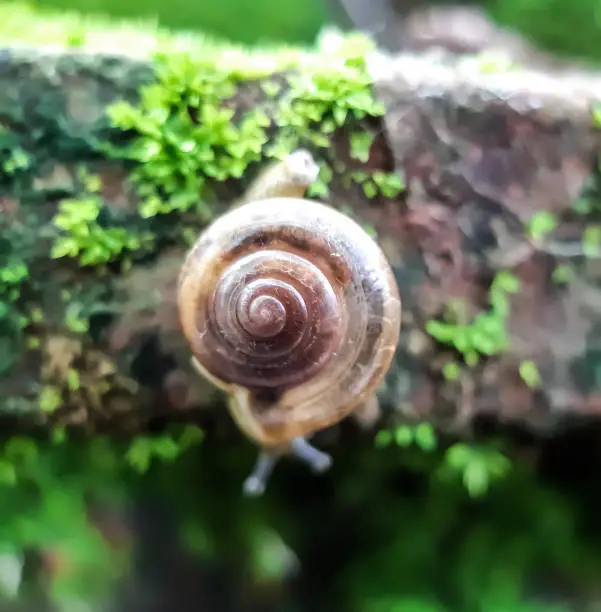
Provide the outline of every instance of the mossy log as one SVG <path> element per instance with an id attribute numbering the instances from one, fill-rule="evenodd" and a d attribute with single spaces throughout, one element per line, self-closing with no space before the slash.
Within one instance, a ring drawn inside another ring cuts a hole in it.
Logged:
<path id="1" fill-rule="evenodd" d="M 330 136 L 336 158 L 355 171 L 395 173 L 404 178 L 406 190 L 389 198 L 333 176 L 326 200 L 371 226 L 394 267 L 404 303 L 403 330 L 394 364 L 380 393 L 383 406 L 392 419 L 429 421 L 444 430 L 465 430 L 482 414 L 543 430 L 557 428 L 565 416 L 595 415 L 601 408 L 601 353 L 595 345 L 601 326 L 601 261 L 597 253 L 600 199 L 597 188 L 601 133 L 594 120 L 594 102 L 601 99 L 601 77 L 589 74 L 532 72 L 518 68 L 487 71 L 473 58 L 456 59 L 427 56 L 374 57 L 370 67 L 375 94 L 387 107 L 383 118 L 368 118 L 365 129 L 376 135 L 364 161 L 353 159 L 344 125 Z M 123 143 L 132 135 L 112 126 L 106 109 L 121 98 L 137 103 L 141 86 L 153 80 L 153 64 L 122 56 L 49 49 L 5 48 L 0 55 L 0 102 L 3 169 L 0 202 L 0 266 L 3 276 L 0 327 L 0 409 L 10 431 L 35 425 L 72 426 L 90 431 L 139 432 L 152 419 L 202 420 L 202 414 L 221 415 L 222 396 L 193 373 L 175 309 L 175 281 L 191 236 L 205 222 L 188 212 L 186 218 L 166 214 L 142 220 L 137 211 L 141 199 L 131 183 L 132 162 L 109 155 L 107 146 Z M 151 234 L 152 248 L 132 252 L 128 261 L 112 261 L 103 266 L 83 265 L 74 257 L 50 257 L 58 234 L 55 219 L 61 200 L 81 196 L 85 179 L 82 168 L 98 177 L 103 209 L 98 220 Z M 267 95 L 261 78 L 241 82 L 232 101 L 237 115 L 263 103 L 268 110 L 277 100 Z M 262 163 L 251 163 L 240 179 L 214 185 L 214 215 L 240 194 Z M 430 326 L 429 321 L 449 319 L 448 305 L 454 306 L 455 328 Z M 500 277 L 505 291 L 490 310 L 490 291 Z M 269 79 L 286 84 L 288 71 Z"/>

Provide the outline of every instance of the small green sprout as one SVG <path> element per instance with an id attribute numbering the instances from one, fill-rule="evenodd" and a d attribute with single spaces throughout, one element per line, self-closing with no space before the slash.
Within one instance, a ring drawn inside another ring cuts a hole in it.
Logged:
<path id="1" fill-rule="evenodd" d="M 408 447 L 414 444 L 420 448 L 423 452 L 430 452 L 436 449 L 438 443 L 435 431 L 431 424 L 427 423 L 421 423 L 415 426 L 401 425 L 396 427 L 392 430 L 385 429 L 378 432 L 375 439 L 375 443 L 378 448 L 382 448 L 394 443 L 398 446 L 403 447 Z"/>
<path id="2" fill-rule="evenodd" d="M 548 211 L 539 211 L 528 221 L 527 226 L 528 233 L 530 238 L 535 241 L 539 241 L 547 234 L 551 232 L 556 228 L 558 223 L 556 215 Z"/>
<path id="3" fill-rule="evenodd" d="M 470 497 L 482 497 L 487 493 L 493 481 L 498 480 L 506 476 L 510 469 L 511 463 L 507 457 L 495 449 L 487 446 L 474 446 L 462 443 L 456 443 L 446 451 L 443 468 L 460 475 Z"/>
<path id="4" fill-rule="evenodd" d="M 535 363 L 531 360 L 525 360 L 520 363 L 519 372 L 520 376 L 525 383 L 530 388 L 534 389 L 540 387 L 541 383 L 541 378 L 537 367 Z"/>

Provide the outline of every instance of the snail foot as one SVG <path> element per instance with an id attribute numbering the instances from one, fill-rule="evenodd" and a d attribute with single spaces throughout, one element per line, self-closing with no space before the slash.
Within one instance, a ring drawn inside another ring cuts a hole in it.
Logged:
<path id="1" fill-rule="evenodd" d="M 322 473 L 328 470 L 332 465 L 333 461 L 330 455 L 324 453 L 313 446 L 300 436 L 291 441 L 290 450 L 291 454 L 303 461 L 316 473 Z"/>
<path id="2" fill-rule="evenodd" d="M 243 492 L 246 496 L 253 497 L 259 497 L 264 493 L 269 478 L 282 453 L 276 452 L 261 451 L 251 473 L 244 482 L 243 487 Z M 308 465 L 314 473 L 322 473 L 328 470 L 332 465 L 333 461 L 330 455 L 324 453 L 313 446 L 301 437 L 292 440 L 288 449 L 288 452 Z"/>

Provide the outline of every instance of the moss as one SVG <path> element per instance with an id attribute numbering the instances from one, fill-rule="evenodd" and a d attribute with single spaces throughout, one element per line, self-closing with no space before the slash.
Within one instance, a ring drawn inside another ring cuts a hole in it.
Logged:
<path id="1" fill-rule="evenodd" d="M 329 182 L 342 179 L 349 188 L 360 183 L 367 195 L 395 198 L 404 189 L 400 175 L 370 168 L 370 152 L 381 127 L 382 106 L 375 101 L 363 58 L 371 45 L 361 36 L 325 37 L 320 51 L 281 47 L 250 50 L 200 36 L 175 35 L 147 25 L 114 24 L 71 14 L 40 14 L 21 4 L 0 7 L 0 34 L 8 45 L 35 40 L 36 46 L 53 48 L 34 56 L 16 46 L 6 58 L 8 69 L 0 78 L 0 107 L 7 115 L 0 137 L 0 157 L 4 170 L 0 179 L 1 201 L 0 224 L 9 229 L 0 242 L 0 266 L 9 278 L 24 264 L 28 275 L 19 282 L 25 292 L 18 304 L 0 295 L 4 372 L 9 372 L 18 362 L 30 383 L 27 389 L 10 387 L 8 404 L 26 396 L 28 405 L 52 396 L 52 388 L 72 408 L 88 401 L 97 406 L 105 391 L 84 400 L 80 398 L 86 370 L 73 364 L 69 376 L 45 378 L 43 374 L 49 338 L 89 334 L 91 313 L 112 320 L 116 276 L 159 256 L 163 247 L 190 245 L 190 241 L 262 164 L 302 146 L 312 149 L 323 169 L 310 197 L 327 198 Z M 119 186 L 121 201 L 115 201 L 106 169 L 110 162 L 125 170 L 129 184 Z M 86 54 L 110 47 L 130 54 L 125 58 Z M 73 54 L 54 56 L 55 48 L 78 50 Z M 45 414 L 54 414 L 52 401 L 43 401 Z M 60 277 L 60 296 L 48 281 Z M 348 149 L 350 162 L 342 161 Z M 50 269 L 48 260 L 59 260 Z M 114 366 L 130 368 L 131 362 Z M 23 102 L 16 108 L 15 97 Z"/>
<path id="2" fill-rule="evenodd" d="M 28 326 L 30 321 L 27 312 L 27 291 L 29 283 L 29 269 L 27 264 L 21 257 L 19 253 L 8 249 L 8 235 L 5 239 L 6 250 L 3 255 L 0 249 L 0 373 L 5 373 L 9 371 L 18 359 L 24 343 L 24 329 Z"/>
<path id="3" fill-rule="evenodd" d="M 50 254 L 51 258 L 72 257 L 78 258 L 82 266 L 106 264 L 122 257 L 124 253 L 136 251 L 143 248 L 148 249 L 152 248 L 153 237 L 150 232 L 139 233 L 122 226 L 105 227 L 99 223 L 98 219 L 104 203 L 101 197 L 96 194 L 101 185 L 88 185 L 89 193 L 77 198 L 64 200 L 59 203 L 59 210 L 53 220 L 54 226 L 61 230 L 56 238 Z"/>
<path id="4" fill-rule="evenodd" d="M 165 239 L 188 243 L 188 236 L 212 218 L 219 206 L 214 185 L 244 177 L 252 165 L 280 157 L 300 146 L 311 148 L 323 167 L 319 180 L 310 191 L 313 197 L 328 197 L 328 184 L 338 174 L 362 185 L 367 196 L 396 197 L 404 188 L 399 175 L 361 167 L 348 171 L 332 151 L 331 142 L 350 137 L 350 157 L 364 167 L 384 108 L 374 100 L 364 58 L 371 45 L 361 36 L 326 38 L 319 54 L 298 48 L 265 48 L 252 51 L 204 37 L 176 35 L 146 24 L 114 23 L 67 13 L 58 16 L 43 13 L 43 31 L 39 13 L 22 4 L 13 4 L 9 10 L 0 6 L 0 18 L 4 18 L 2 34 L 6 42 L 26 42 L 34 38 L 37 46 L 49 45 L 94 52 L 111 44 L 135 58 L 152 59 L 152 73 L 141 68 L 123 73 L 107 58 L 91 68 L 116 80 L 121 97 L 104 112 L 103 97 L 94 81 L 71 80 L 62 95 L 38 110 L 47 118 L 67 115 L 74 128 L 64 159 L 76 159 L 83 151 L 83 143 L 97 155 L 114 158 L 131 169 L 130 179 L 139 200 L 137 213 L 117 214 L 98 192 L 83 184 L 72 167 L 55 163 L 62 155 L 44 145 L 51 140 L 46 120 L 44 133 L 34 141 L 15 139 L 15 130 L 7 131 L 5 164 L 11 192 L 69 196 L 58 204 L 50 255 L 55 258 L 77 258 L 83 265 L 102 265 L 116 261 L 131 265 L 128 253 L 143 257 Z M 243 97 L 260 83 L 264 98 L 250 104 Z M 158 227 L 152 218 L 163 215 L 168 223 Z M 65 65 L 67 75 L 80 71 Z M 89 62 L 83 55 L 76 62 Z"/>
<path id="5" fill-rule="evenodd" d="M 236 109 L 223 107 L 223 100 L 232 98 L 242 77 L 236 69 L 224 69 L 211 62 L 197 62 L 186 54 L 160 57 L 157 72 L 157 82 L 143 88 L 139 108 L 125 102 L 114 104 L 108 111 L 113 124 L 123 130 L 133 130 L 140 136 L 121 154 L 139 163 L 131 176 L 143 201 L 139 210 L 143 218 L 174 211 L 188 212 L 191 208 L 206 219 L 210 218 L 210 211 L 205 199 L 208 180 L 224 181 L 230 178 L 240 178 L 249 163 L 260 160 L 261 150 L 267 140 L 266 127 L 270 124 L 267 115 L 259 110 L 248 111 L 236 124 L 232 123 Z"/>
<path id="6" fill-rule="evenodd" d="M 368 123 L 384 114 L 382 105 L 375 101 L 363 57 L 369 48 L 366 39 L 356 36 L 348 39 L 341 38 L 334 50 L 320 52 L 320 56 L 277 54 L 267 64 L 262 56 L 248 55 L 246 63 L 222 61 L 223 56 L 198 56 L 188 53 L 161 53 L 157 59 L 156 81 L 142 88 L 139 104 L 119 101 L 108 110 L 113 126 L 137 134 L 128 147 L 110 150 L 113 156 L 126 158 L 137 163 L 131 177 L 141 198 L 140 213 L 143 217 L 179 212 L 192 212 L 208 222 L 212 215 L 210 184 L 241 178 L 251 164 L 273 158 L 279 159 L 298 147 L 310 148 L 321 162 L 320 180 L 309 193 L 325 197 L 335 161 L 331 145 L 344 127 L 344 137 L 352 139 L 351 154 L 361 162 L 367 162 L 376 127 Z M 398 175 L 380 172 L 364 172 L 362 178 L 366 191 L 381 192 L 386 197 L 396 197 L 404 187 Z M 267 94 L 244 112 L 235 112 L 236 100 L 243 96 L 243 88 L 258 78 Z M 289 75 L 282 86 L 275 81 L 285 73 Z"/>
<path id="7" fill-rule="evenodd" d="M 519 281 L 515 276 L 506 271 L 498 272 L 490 286 L 489 297 L 490 310 L 477 314 L 470 323 L 465 320 L 468 316 L 462 303 L 451 304 L 447 310 L 446 321 L 439 321 L 431 320 L 426 323 L 426 330 L 439 342 L 452 346 L 462 357 L 465 363 L 471 367 L 477 365 L 483 356 L 490 356 L 501 352 L 508 347 L 506 322 L 510 312 L 508 295 L 517 292 L 519 288 Z"/>

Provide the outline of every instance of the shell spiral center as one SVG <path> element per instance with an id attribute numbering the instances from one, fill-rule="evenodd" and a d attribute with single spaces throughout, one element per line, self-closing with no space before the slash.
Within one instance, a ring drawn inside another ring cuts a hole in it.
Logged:
<path id="1" fill-rule="evenodd" d="M 302 297 L 293 287 L 283 282 L 272 279 L 265 279 L 252 282 L 243 289 L 237 307 L 237 317 L 242 328 L 251 336 L 259 338 L 271 338 L 283 332 L 286 327 L 289 316 L 293 316 L 297 324 L 305 327 L 307 314 L 306 306 Z"/>
<path id="2" fill-rule="evenodd" d="M 203 344 L 210 353 L 213 370 L 224 379 L 251 386 L 281 386 L 304 380 L 331 358 L 343 334 L 341 305 L 336 291 L 326 276 L 311 260 L 290 252 L 275 250 L 261 250 L 239 258 L 223 271 L 216 284 L 208 308 L 207 335 L 203 335 Z M 204 320 L 201 316 L 199 331 Z"/>

